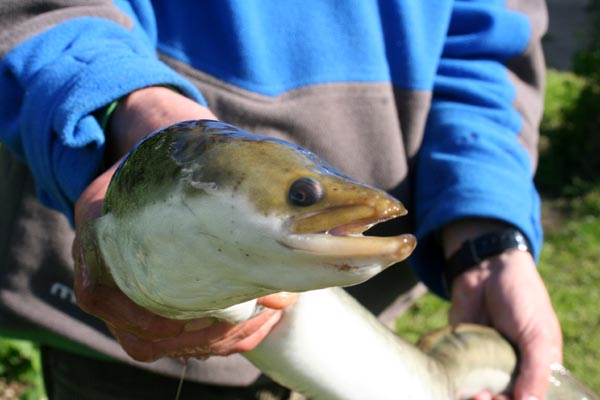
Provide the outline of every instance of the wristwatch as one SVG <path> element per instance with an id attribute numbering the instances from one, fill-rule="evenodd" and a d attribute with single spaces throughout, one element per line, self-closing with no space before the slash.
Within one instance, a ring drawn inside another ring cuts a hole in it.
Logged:
<path id="1" fill-rule="evenodd" d="M 457 251 L 449 257 L 446 263 L 445 273 L 445 277 L 448 290 L 451 289 L 453 280 L 459 275 L 486 259 L 492 257 L 510 249 L 532 252 L 531 247 L 527 239 L 522 232 L 515 228 L 507 228 L 500 230 L 491 232 L 470 240 L 465 241 Z"/>

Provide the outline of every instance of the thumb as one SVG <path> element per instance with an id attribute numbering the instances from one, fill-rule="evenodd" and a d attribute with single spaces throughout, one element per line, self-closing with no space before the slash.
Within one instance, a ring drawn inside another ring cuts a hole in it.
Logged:
<path id="1" fill-rule="evenodd" d="M 550 381 L 551 369 L 551 363 L 560 362 L 562 353 L 559 345 L 556 345 L 561 342 L 548 335 L 541 334 L 534 336 L 536 340 L 523 343 L 519 343 L 520 355 L 519 370 L 519 374 L 514 386 L 514 396 L 515 400 L 531 400 L 542 399 Z M 540 368 L 540 366 L 547 366 L 547 368 Z"/>
<path id="2" fill-rule="evenodd" d="M 279 292 L 259 298 L 258 303 L 268 308 L 279 310 L 283 309 L 295 303 L 298 298 L 298 294 L 290 292 Z"/>

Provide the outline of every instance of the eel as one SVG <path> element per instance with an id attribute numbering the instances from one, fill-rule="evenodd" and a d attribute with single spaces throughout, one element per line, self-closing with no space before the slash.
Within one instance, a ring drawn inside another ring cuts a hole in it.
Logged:
<path id="1" fill-rule="evenodd" d="M 261 310 L 255 299 L 279 291 L 300 292 L 298 302 L 284 311 L 283 317 L 260 345 L 243 355 L 273 379 L 311 399 L 462 399 L 483 388 L 499 394 L 509 389 L 519 363 L 514 348 L 493 329 L 469 325 L 450 327 L 427 336 L 419 348 L 401 339 L 341 288 L 363 282 L 408 257 L 417 243 L 411 233 L 386 238 L 362 234 L 376 224 L 403 216 L 407 212 L 403 204 L 382 190 L 352 180 L 308 150 L 278 139 L 248 133 L 234 126 L 216 121 L 200 120 L 178 123 L 147 136 L 125 157 L 112 179 L 103 204 L 103 216 L 86 225 L 84 238 L 101 259 L 95 278 L 112 279 L 133 302 L 159 315 L 177 320 L 211 316 L 233 322 L 246 320 Z M 559 366 L 552 374 L 547 400 L 599 399 Z"/>

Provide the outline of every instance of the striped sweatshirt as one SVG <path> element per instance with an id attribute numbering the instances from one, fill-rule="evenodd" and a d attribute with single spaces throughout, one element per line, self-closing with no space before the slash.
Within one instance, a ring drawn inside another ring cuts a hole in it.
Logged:
<path id="1" fill-rule="evenodd" d="M 533 182 L 537 153 L 538 122 L 541 116 L 544 66 L 540 40 L 547 25 L 543 1 L 491 0 L 367 0 L 327 1 L 313 0 L 219 0 L 198 2 L 171 0 L 60 1 L 52 2 L 25 0 L 0 4 L 0 141 L 32 174 L 38 200 L 72 220 L 74 203 L 91 180 L 101 172 L 106 138 L 94 113 L 135 89 L 155 85 L 167 85 L 211 109 L 221 119 L 254 133 L 282 138 L 308 148 L 352 178 L 387 190 L 405 203 L 411 216 L 395 221 L 389 230 L 415 233 L 420 243 L 409 261 L 417 276 L 434 292 L 447 297 L 442 276 L 443 256 L 436 235 L 444 224 L 466 217 L 494 218 L 518 227 L 528 238 L 537 257 L 542 240 L 539 197 Z M 256 376 L 249 372 L 225 379 L 201 372 L 199 380 L 245 385 Z"/>

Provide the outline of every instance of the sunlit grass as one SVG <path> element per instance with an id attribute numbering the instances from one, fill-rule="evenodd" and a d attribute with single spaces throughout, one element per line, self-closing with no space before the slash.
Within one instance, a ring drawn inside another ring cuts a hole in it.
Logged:
<path id="1" fill-rule="evenodd" d="M 41 376 L 41 369 L 38 349 L 36 345 L 28 341 L 0 338 L 0 400 L 39 400 L 46 399 Z"/>

